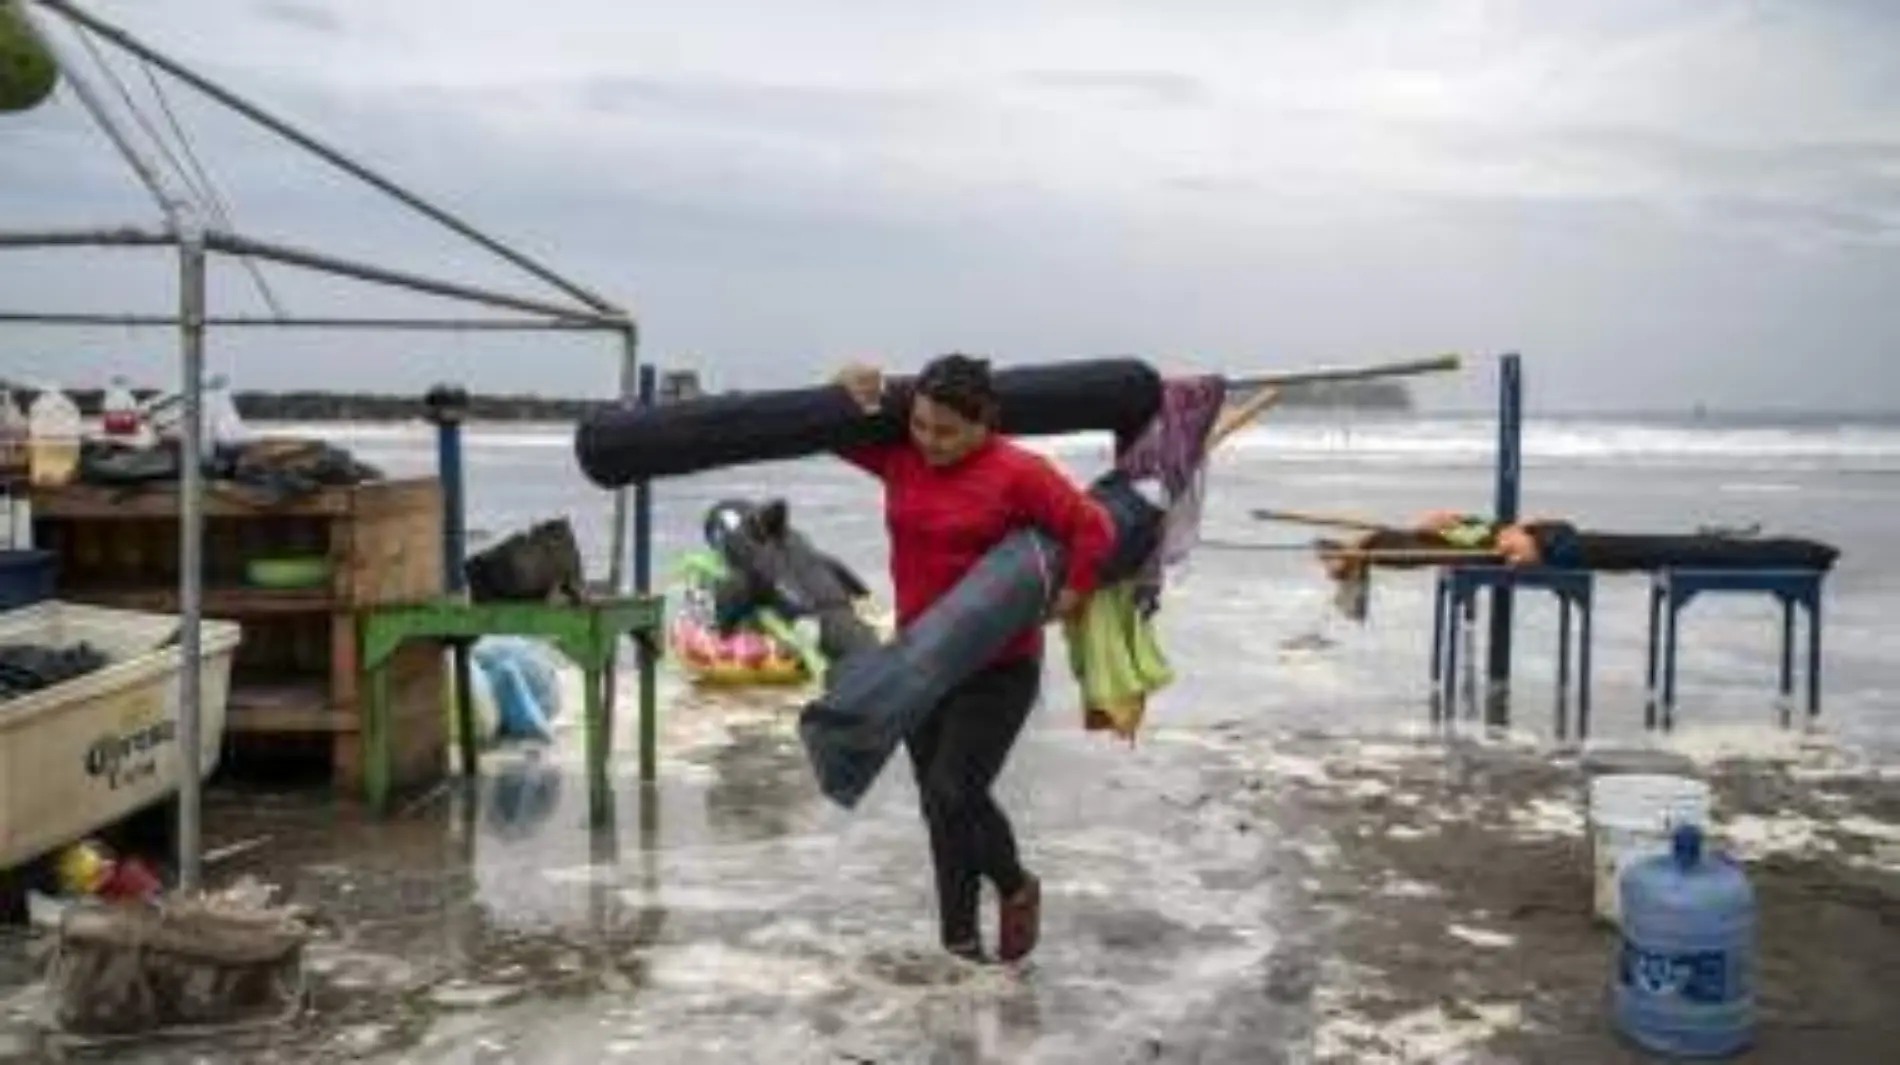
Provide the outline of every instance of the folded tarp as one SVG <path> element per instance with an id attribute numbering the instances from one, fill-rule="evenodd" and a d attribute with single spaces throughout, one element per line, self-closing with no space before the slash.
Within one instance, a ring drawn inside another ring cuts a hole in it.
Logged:
<path id="1" fill-rule="evenodd" d="M 715 395 L 648 407 L 608 406 L 589 414 L 576 428 L 575 453 L 584 475 L 601 488 L 618 488 L 640 480 L 683 475 L 722 467 L 795 458 L 902 438 L 907 430 L 910 378 L 893 378 L 879 413 L 867 414 L 838 386 Z M 994 380 L 1001 402 L 1002 431 L 1017 436 L 1057 435 L 1089 431 L 1113 431 L 1121 445 L 1133 440 L 1157 414 L 1162 382 L 1155 369 L 1138 359 L 1099 359 L 997 369 Z"/>
<path id="2" fill-rule="evenodd" d="M 1009 536 L 893 641 L 835 661 L 826 675 L 826 692 L 802 710 L 799 732 L 823 794 L 844 807 L 853 807 L 869 789 L 899 744 L 915 729 L 954 686 L 990 662 L 1019 632 L 1043 624 L 1066 568 L 1062 548 L 1041 530 L 1023 530 Z M 1105 507 L 1114 523 L 1117 543 L 1154 543 L 1163 514 L 1121 479 L 1109 478 L 1092 487 L 1089 494 Z M 1105 586 L 1130 577 L 1146 556 L 1134 551 L 1116 550 L 1104 566 L 1098 581 Z"/>

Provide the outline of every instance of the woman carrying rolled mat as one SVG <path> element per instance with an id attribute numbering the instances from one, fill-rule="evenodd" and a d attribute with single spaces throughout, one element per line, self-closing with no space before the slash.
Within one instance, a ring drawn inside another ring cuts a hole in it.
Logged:
<path id="1" fill-rule="evenodd" d="M 986 360 L 948 354 L 927 365 L 912 386 L 908 441 L 852 449 L 840 455 L 883 482 L 897 622 L 905 627 L 957 584 L 982 557 L 1018 529 L 1036 526 L 1061 543 L 1067 559 L 1052 613 L 1063 619 L 1078 613 L 1111 546 L 1112 527 L 1105 513 L 1048 460 L 1019 446 L 995 431 L 1000 407 Z M 997 658 L 953 689 L 906 741 L 921 798 L 935 872 L 942 943 L 946 950 L 969 960 L 984 960 L 978 913 L 981 879 L 989 879 L 999 899 L 997 959 L 1014 963 L 1037 945 L 1040 917 L 1040 882 L 1022 867 L 1011 826 L 990 791 L 1040 691 L 1043 642 L 1041 629 L 1033 627 L 1007 645 Z M 868 411 L 883 403 L 884 381 L 878 368 L 853 364 L 835 378 Z"/>

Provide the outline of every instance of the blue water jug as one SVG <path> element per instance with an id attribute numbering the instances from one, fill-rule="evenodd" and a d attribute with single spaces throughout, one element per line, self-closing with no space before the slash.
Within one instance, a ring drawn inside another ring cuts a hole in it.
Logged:
<path id="1" fill-rule="evenodd" d="M 1648 1050 L 1679 1057 L 1721 1057 L 1741 1051 L 1751 1043 L 1754 1025 L 1756 902 L 1743 870 L 1725 856 L 1705 854 L 1701 828 L 1687 823 L 1674 830 L 1671 852 L 1633 862 L 1621 878 L 1621 950 L 1613 997 L 1616 1023 L 1626 1037 Z"/>

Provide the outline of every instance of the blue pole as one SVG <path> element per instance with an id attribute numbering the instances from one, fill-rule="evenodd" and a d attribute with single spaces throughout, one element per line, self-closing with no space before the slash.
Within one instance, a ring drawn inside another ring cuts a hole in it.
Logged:
<path id="1" fill-rule="evenodd" d="M 1520 356 L 1514 352 L 1501 356 L 1499 368 L 1499 411 L 1495 493 L 1493 521 L 1501 525 L 1517 521 L 1519 516 L 1521 477 L 1522 384 Z M 1487 666 L 1486 724 L 1501 727 L 1509 725 L 1508 693 L 1511 675 L 1514 595 L 1507 583 L 1493 588 Z"/>
<path id="2" fill-rule="evenodd" d="M 466 501 L 461 428 L 468 412 L 469 400 L 465 390 L 457 386 L 439 385 L 431 389 L 424 399 L 428 419 L 435 424 L 437 432 L 438 474 L 443 494 L 442 535 L 443 576 L 445 590 L 454 597 L 465 590 Z M 453 675 L 459 756 L 465 780 L 474 780 L 479 755 L 472 708 L 470 649 L 468 643 L 459 641 L 452 645 Z"/>

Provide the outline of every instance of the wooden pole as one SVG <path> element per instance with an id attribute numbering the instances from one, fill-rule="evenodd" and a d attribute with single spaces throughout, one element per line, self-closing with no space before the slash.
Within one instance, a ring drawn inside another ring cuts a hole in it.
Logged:
<path id="1" fill-rule="evenodd" d="M 1237 407 L 1222 414 L 1209 434 L 1207 449 L 1210 453 L 1219 448 L 1227 438 L 1259 417 L 1283 398 L 1284 393 L 1278 388 L 1261 388 Z"/>

